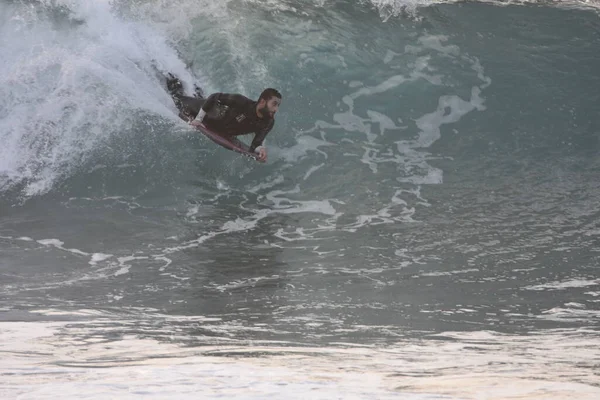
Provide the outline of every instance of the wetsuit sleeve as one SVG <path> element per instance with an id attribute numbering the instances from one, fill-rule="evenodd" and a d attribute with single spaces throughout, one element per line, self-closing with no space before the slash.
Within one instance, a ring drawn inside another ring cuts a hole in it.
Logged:
<path id="1" fill-rule="evenodd" d="M 216 104 L 220 104 L 228 106 L 232 108 L 241 108 L 245 106 L 250 100 L 244 96 L 239 94 L 217 93 L 212 93 L 206 100 L 206 101 L 202 107 L 202 109 L 206 112 L 210 111 Z"/>
<path id="2" fill-rule="evenodd" d="M 254 139 L 253 139 L 249 149 L 250 152 L 254 152 L 257 147 L 262 146 L 264 140 L 269 132 L 270 132 L 274 125 L 274 119 L 272 119 L 268 125 L 264 128 L 258 132 L 256 132 Z"/>

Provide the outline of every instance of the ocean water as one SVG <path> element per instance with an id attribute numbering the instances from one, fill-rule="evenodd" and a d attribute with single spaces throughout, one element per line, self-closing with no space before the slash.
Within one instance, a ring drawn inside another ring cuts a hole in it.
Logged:
<path id="1" fill-rule="evenodd" d="M 93 0 L 0 0 L 0 399 L 211 398 L 252 399 L 600 399 L 600 158 L 600 3 L 593 1 L 259 0 Z M 180 120 L 162 79 L 167 71 L 178 75 L 189 90 L 197 83 L 207 92 L 237 92 L 256 99 L 264 87 L 277 87 L 284 96 L 273 131 L 267 137 L 268 163 L 260 164 L 214 145 Z"/>

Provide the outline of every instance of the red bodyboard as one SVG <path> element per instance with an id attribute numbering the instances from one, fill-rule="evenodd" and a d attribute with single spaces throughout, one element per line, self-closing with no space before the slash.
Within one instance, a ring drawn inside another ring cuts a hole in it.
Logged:
<path id="1" fill-rule="evenodd" d="M 245 144 L 239 140 L 234 137 L 228 137 L 220 135 L 206 127 L 203 123 L 199 125 L 194 127 L 203 134 L 214 142 L 223 147 L 229 150 L 231 150 L 244 155 L 260 162 L 264 162 L 259 159 L 258 154 L 249 151 L 249 147 Z"/>

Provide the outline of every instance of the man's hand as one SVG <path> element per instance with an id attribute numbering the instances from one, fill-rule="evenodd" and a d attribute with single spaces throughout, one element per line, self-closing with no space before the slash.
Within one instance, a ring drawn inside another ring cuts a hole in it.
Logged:
<path id="1" fill-rule="evenodd" d="M 262 162 L 265 162 L 267 158 L 267 152 L 265 147 L 260 147 L 258 155 L 258 160 Z"/>
<path id="2" fill-rule="evenodd" d="M 198 120 L 194 119 L 194 120 L 189 121 L 189 124 L 193 126 L 198 126 L 202 125 L 202 122 Z"/>

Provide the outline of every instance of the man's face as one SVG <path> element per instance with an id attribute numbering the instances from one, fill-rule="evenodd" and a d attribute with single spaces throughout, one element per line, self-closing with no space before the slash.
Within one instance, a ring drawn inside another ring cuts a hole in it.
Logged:
<path id="1" fill-rule="evenodd" d="M 258 108 L 260 112 L 263 117 L 271 118 L 272 119 L 277 111 L 281 101 L 282 100 L 277 97 L 271 97 L 268 101 L 262 100 L 260 102 L 263 106 Z"/>

